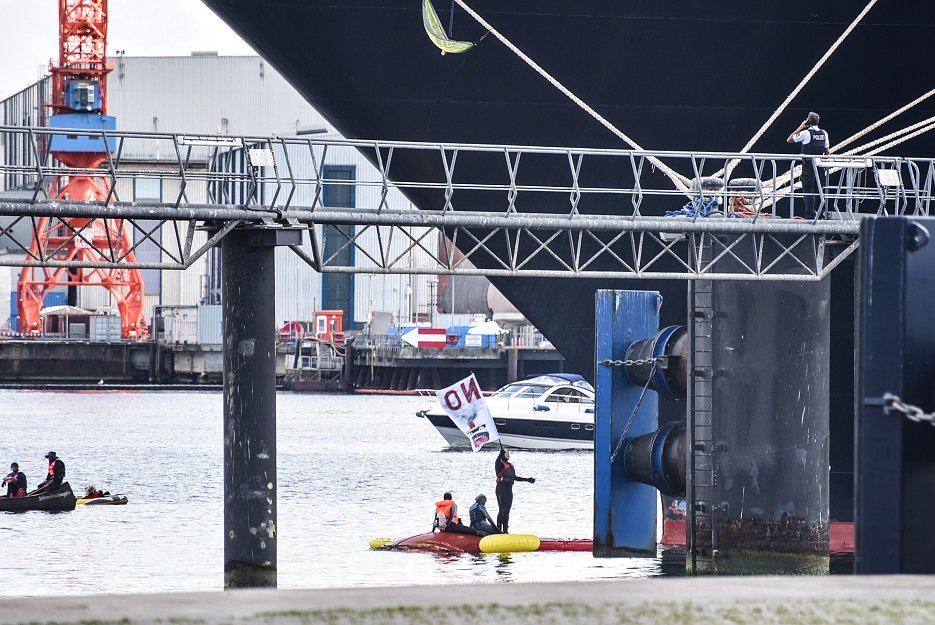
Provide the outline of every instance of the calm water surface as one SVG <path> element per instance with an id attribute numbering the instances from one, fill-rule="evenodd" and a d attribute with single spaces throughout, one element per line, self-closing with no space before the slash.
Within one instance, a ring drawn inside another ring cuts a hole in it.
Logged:
<path id="1" fill-rule="evenodd" d="M 45 477 L 47 452 L 54 449 L 67 464 L 67 478 L 77 493 L 89 484 L 130 497 L 126 507 L 81 507 L 70 513 L 0 513 L 0 578 L 17 582 L 0 585 L 0 596 L 221 590 L 223 586 L 222 405 L 221 393 L 0 392 L 0 468 L 16 459 L 33 487 Z M 477 493 L 488 494 L 490 510 L 496 515 L 493 472 L 494 452 L 449 451 L 433 426 L 413 414 L 430 403 L 426 397 L 278 394 L 278 580 L 280 589 L 428 584 L 447 584 L 643 578 L 681 571 L 682 566 L 658 558 L 594 560 L 589 553 L 540 553 L 445 557 L 431 554 L 369 551 L 368 540 L 382 536 L 398 538 L 430 530 L 435 500 L 450 489 L 465 512 Z M 510 529 L 546 537 L 590 538 L 592 531 L 592 453 L 518 451 L 512 456 L 520 475 L 537 477 L 536 484 L 516 483 Z"/>

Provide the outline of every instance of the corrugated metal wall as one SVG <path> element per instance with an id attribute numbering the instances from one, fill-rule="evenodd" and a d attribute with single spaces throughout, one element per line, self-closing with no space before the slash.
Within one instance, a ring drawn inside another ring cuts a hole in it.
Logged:
<path id="1" fill-rule="evenodd" d="M 434 291 L 433 284 L 437 279 L 435 275 L 395 275 L 366 273 L 367 268 L 376 266 L 374 260 L 361 253 L 356 253 L 355 264 L 362 269 L 355 275 L 353 323 L 362 324 L 369 320 L 371 311 L 389 312 L 394 315 L 394 320 L 404 321 L 420 314 L 428 316 Z M 282 146 L 274 146 L 274 157 L 281 167 L 287 160 L 293 171 L 303 172 L 303 176 L 310 177 L 317 167 L 353 167 L 357 183 L 355 189 L 355 208 L 375 209 L 380 207 L 382 191 L 380 185 L 381 175 L 361 153 L 351 147 L 329 147 L 327 151 L 317 146 L 311 152 L 304 146 L 288 146 L 288 152 L 283 152 Z M 379 249 L 381 242 L 387 258 L 403 257 L 397 265 L 433 269 L 436 264 L 431 254 L 420 248 L 405 252 L 409 240 L 388 228 L 369 227 L 357 230 L 357 239 L 360 245 L 371 251 Z M 312 207 L 316 188 L 311 183 L 299 186 L 292 201 L 295 206 Z M 395 210 L 415 209 L 398 190 L 391 189 L 386 198 L 386 205 Z M 277 300 L 282 299 L 283 288 L 294 289 L 297 285 L 277 282 Z M 438 237 L 431 235 L 422 242 L 424 246 L 434 251 Z M 426 232 L 425 228 L 411 227 L 408 232 L 416 240 Z M 320 276 L 317 277 L 315 294 L 320 294 Z M 285 277 L 287 281 L 302 280 L 301 276 Z M 302 316 L 289 319 L 303 320 L 311 318 Z M 337 138 L 337 135 L 326 135 L 322 138 Z M 316 230 L 321 237 L 321 227 Z"/>
<path id="2" fill-rule="evenodd" d="M 326 128 L 326 122 L 284 79 L 259 57 L 221 57 L 211 55 L 183 57 L 114 57 L 115 69 L 108 80 L 108 114 L 116 116 L 118 130 L 148 131 L 174 133 L 251 135 L 256 136 L 293 135 L 300 131 Z M 345 320 L 345 326 L 367 322 L 371 310 L 390 312 L 400 322 L 416 315 L 429 316 L 437 278 L 433 275 L 381 275 L 361 273 L 354 278 L 354 320 Z M 276 252 L 276 322 L 291 320 L 311 320 L 313 311 L 321 306 L 322 277 L 287 248 Z M 158 292 L 147 286 L 144 299 L 147 323 L 151 323 L 154 306 L 216 303 L 208 289 L 209 264 L 217 258 L 209 253 L 194 263 L 187 271 L 161 271 Z M 176 154 L 170 141 L 159 145 L 126 143 L 122 151 L 124 160 L 143 160 L 147 168 L 171 167 Z M 357 181 L 380 181 L 380 175 L 360 153 L 350 147 L 328 150 L 328 165 L 353 167 Z M 35 85 L 0 105 L 18 120 L 8 119 L 7 123 L 35 123 L 37 119 L 21 113 L 33 109 L 35 99 L 45 97 L 44 85 Z M 80 288 L 77 305 L 91 310 L 114 307 L 111 295 L 103 288 Z M 380 199 L 380 188 L 357 185 L 355 192 L 355 207 L 377 207 Z M 310 177 L 314 169 L 307 149 L 288 154 L 293 167 Z M 408 266 L 434 268 L 430 255 L 418 249 L 401 263 Z M 138 199 L 132 181 L 118 181 L 118 197 L 125 201 Z M 178 186 L 167 180 L 161 186 L 161 201 L 172 202 L 178 195 Z M 299 189 L 294 204 L 310 206 L 314 191 L 309 185 Z M 401 194 L 393 190 L 387 199 L 392 209 L 412 208 Z M 189 186 L 186 191 L 190 202 L 206 202 L 206 189 Z M 176 238 L 173 224 L 162 227 L 162 244 L 168 247 Z M 363 245 L 375 244 L 378 235 L 375 228 L 359 233 Z M 397 234 L 387 251 L 394 257 L 402 253 L 403 245 Z M 374 264 L 361 253 L 355 256 L 362 271 Z M 195 249 L 206 240 L 205 232 L 196 234 Z M 412 234 L 417 238 L 423 230 L 413 227 Z M 434 247 L 436 237 L 432 236 L 425 242 Z M 386 231 L 382 233 L 385 246 L 387 239 Z"/>
<path id="3" fill-rule="evenodd" d="M 139 131 L 269 136 L 294 134 L 300 129 L 324 125 L 324 120 L 284 79 L 258 56 L 225 57 L 196 55 L 185 57 L 115 57 L 115 69 L 108 79 L 108 113 L 116 117 L 119 129 Z"/>

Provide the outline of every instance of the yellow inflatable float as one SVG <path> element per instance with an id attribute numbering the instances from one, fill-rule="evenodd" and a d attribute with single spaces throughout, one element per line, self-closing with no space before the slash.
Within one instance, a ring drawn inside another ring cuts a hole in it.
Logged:
<path id="1" fill-rule="evenodd" d="M 540 545 L 540 540 L 536 535 L 528 534 L 493 534 L 481 538 L 479 545 L 481 553 L 502 553 L 535 551 L 539 549 Z"/>

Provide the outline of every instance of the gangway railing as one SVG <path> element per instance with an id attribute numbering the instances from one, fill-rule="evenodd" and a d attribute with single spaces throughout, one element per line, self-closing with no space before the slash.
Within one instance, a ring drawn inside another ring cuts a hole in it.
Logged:
<path id="1" fill-rule="evenodd" d="M 308 236 L 292 250 L 321 272 L 464 274 L 498 276 L 818 280 L 858 249 L 859 221 L 867 215 L 931 215 L 935 168 L 933 159 L 889 157 L 825 157 L 803 163 L 799 155 L 679 152 L 347 140 L 333 137 L 241 137 L 0 127 L 7 158 L 0 166 L 0 245 L 19 254 L 0 255 L 0 265 L 58 267 L 134 267 L 142 269 L 185 269 L 237 227 L 300 229 Z M 98 170 L 67 168 L 40 151 L 51 135 L 67 132 L 108 140 L 116 149 Z M 53 180 L 77 174 L 107 181 L 110 190 L 105 201 L 93 203 L 48 198 Z M 96 260 L 60 261 L 55 249 L 36 252 L 30 245 L 40 224 L 98 252 Z M 108 241 L 98 220 L 118 220 L 134 233 L 135 249 L 146 240 L 159 249 L 159 260 L 127 261 L 127 253 Z M 797 181 L 804 164 L 823 182 L 816 198 L 819 217 L 803 220 L 806 195 Z M 679 192 L 649 161 L 651 155 L 694 181 L 689 193 Z M 132 200 L 130 191 L 140 180 L 160 181 L 163 201 Z M 356 204 L 352 209 L 329 206 L 328 190 L 353 189 Z M 351 179 L 333 175 L 333 169 L 358 159 L 360 153 L 370 162 Z M 736 162 L 730 181 L 711 176 Z M 430 260 L 413 264 L 414 252 Z"/>

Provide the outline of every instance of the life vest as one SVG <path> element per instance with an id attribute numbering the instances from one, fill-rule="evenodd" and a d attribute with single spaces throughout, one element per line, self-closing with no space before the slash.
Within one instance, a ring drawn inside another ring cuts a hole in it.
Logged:
<path id="1" fill-rule="evenodd" d="M 54 472 L 55 462 L 53 459 L 49 464 L 48 469 L 48 473 L 47 478 L 51 480 L 54 476 Z"/>
<path id="2" fill-rule="evenodd" d="M 511 464 L 505 460 L 501 460 L 503 466 L 502 470 L 497 473 L 496 478 L 496 482 L 499 483 L 503 481 L 504 474 L 512 468 Z"/>
<path id="3" fill-rule="evenodd" d="M 445 518 L 445 525 L 453 523 L 456 524 L 460 521 L 457 516 L 457 504 L 452 500 L 444 500 L 436 502 L 435 512 L 436 518 L 436 523 L 438 527 L 445 527 L 439 522 L 440 518 Z"/>
<path id="4" fill-rule="evenodd" d="M 824 152 L 827 133 L 816 126 L 807 128 L 810 136 L 809 142 L 801 145 L 801 150 L 804 155 L 822 155 Z"/>
<path id="5" fill-rule="evenodd" d="M 486 521 L 487 519 L 486 508 L 482 506 L 479 502 L 477 502 L 471 506 L 469 510 L 470 520 L 471 526 L 474 527 L 477 523 Z"/>

